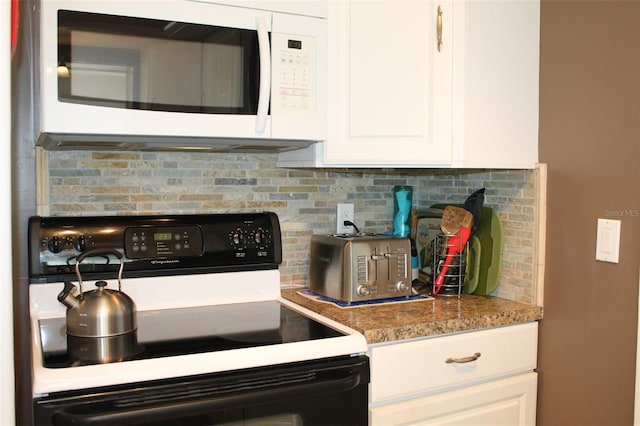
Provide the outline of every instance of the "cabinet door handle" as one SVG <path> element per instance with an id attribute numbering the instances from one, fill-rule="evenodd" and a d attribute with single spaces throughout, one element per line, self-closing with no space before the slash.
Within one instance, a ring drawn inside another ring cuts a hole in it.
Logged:
<path id="1" fill-rule="evenodd" d="M 473 355 L 465 357 L 459 358 L 447 358 L 444 363 L 467 363 L 475 361 L 481 356 L 481 353 L 477 352 L 473 354 Z"/>
<path id="2" fill-rule="evenodd" d="M 443 13 L 442 8 L 439 4 L 437 10 L 437 20 L 436 24 L 437 30 L 437 48 L 438 52 L 440 52 L 443 46 L 442 36 L 443 16 L 442 18 Z"/>

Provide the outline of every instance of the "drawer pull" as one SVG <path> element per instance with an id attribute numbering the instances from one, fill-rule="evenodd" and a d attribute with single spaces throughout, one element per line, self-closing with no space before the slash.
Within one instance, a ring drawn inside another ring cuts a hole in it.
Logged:
<path id="1" fill-rule="evenodd" d="M 448 358 L 444 361 L 447 363 L 467 363 L 475 361 L 481 356 L 481 353 L 477 352 L 473 354 L 473 355 L 461 358 Z"/>

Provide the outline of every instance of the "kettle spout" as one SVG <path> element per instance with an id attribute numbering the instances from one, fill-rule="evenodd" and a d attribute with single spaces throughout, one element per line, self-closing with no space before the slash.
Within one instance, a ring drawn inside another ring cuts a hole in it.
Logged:
<path id="1" fill-rule="evenodd" d="M 70 282 L 65 281 L 63 290 L 58 294 L 57 299 L 64 305 L 69 309 L 75 309 L 78 305 L 78 301 L 77 296 L 78 292 L 76 286 Z"/>

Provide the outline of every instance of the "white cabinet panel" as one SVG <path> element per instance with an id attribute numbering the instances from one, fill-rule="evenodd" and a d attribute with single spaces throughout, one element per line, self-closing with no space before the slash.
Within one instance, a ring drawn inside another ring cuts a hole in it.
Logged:
<path id="1" fill-rule="evenodd" d="M 454 53 L 454 150 L 453 167 L 523 168 L 533 168 L 538 158 L 539 40 L 540 0 L 466 0 L 461 2 L 454 2 L 455 13 L 454 42 L 458 47 Z"/>
<path id="2" fill-rule="evenodd" d="M 329 77 L 329 107 L 328 132 L 323 161 L 327 164 L 357 164 L 368 165 L 447 163 L 451 162 L 451 111 L 450 102 L 452 43 L 437 51 L 436 44 L 437 4 L 432 1 L 402 1 L 369 0 L 329 3 L 329 25 L 330 37 L 338 35 L 336 39 L 330 38 Z M 445 18 L 446 35 L 451 42 L 451 14 Z M 345 17 L 337 23 L 343 25 L 342 29 L 333 27 L 331 18 L 336 15 Z M 440 93 L 443 87 L 447 93 Z"/>
<path id="3" fill-rule="evenodd" d="M 395 2 L 390 10 L 389 2 L 375 1 L 349 2 L 349 14 L 350 18 L 348 59 L 349 63 L 348 88 L 348 138 L 411 138 L 428 136 L 429 99 L 432 98 L 430 81 L 433 73 L 429 67 L 434 55 L 429 53 L 435 46 L 428 42 L 433 36 L 435 17 L 429 26 L 428 18 L 433 16 L 432 5 L 427 2 Z"/>
<path id="4" fill-rule="evenodd" d="M 475 426 L 481 425 L 502 426 L 535 426 L 537 379 L 537 373 L 531 372 L 517 376 L 468 387 L 461 389 L 380 407 L 372 408 L 370 412 L 370 422 L 371 426 L 414 425 L 426 425 Z"/>
<path id="5" fill-rule="evenodd" d="M 452 147 L 452 98 L 453 12 L 450 0 L 437 2 L 430 0 L 354 0 L 328 2 L 329 75 L 328 80 L 328 125 L 327 140 L 303 151 L 283 153 L 279 158 L 279 165 L 334 166 L 391 166 L 446 165 L 451 163 Z M 442 48 L 437 49 L 437 28 L 438 6 L 442 12 Z"/>

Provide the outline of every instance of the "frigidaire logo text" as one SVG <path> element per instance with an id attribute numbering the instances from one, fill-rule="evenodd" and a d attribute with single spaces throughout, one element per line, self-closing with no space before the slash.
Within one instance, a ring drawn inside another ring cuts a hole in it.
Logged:
<path id="1" fill-rule="evenodd" d="M 323 256 L 319 256 L 319 260 L 322 262 L 326 263 L 330 263 L 331 262 L 331 258 Z"/>
<path id="2" fill-rule="evenodd" d="M 165 264 L 180 263 L 180 260 L 178 259 L 171 259 L 167 260 L 153 260 L 152 259 L 151 264 Z"/>

